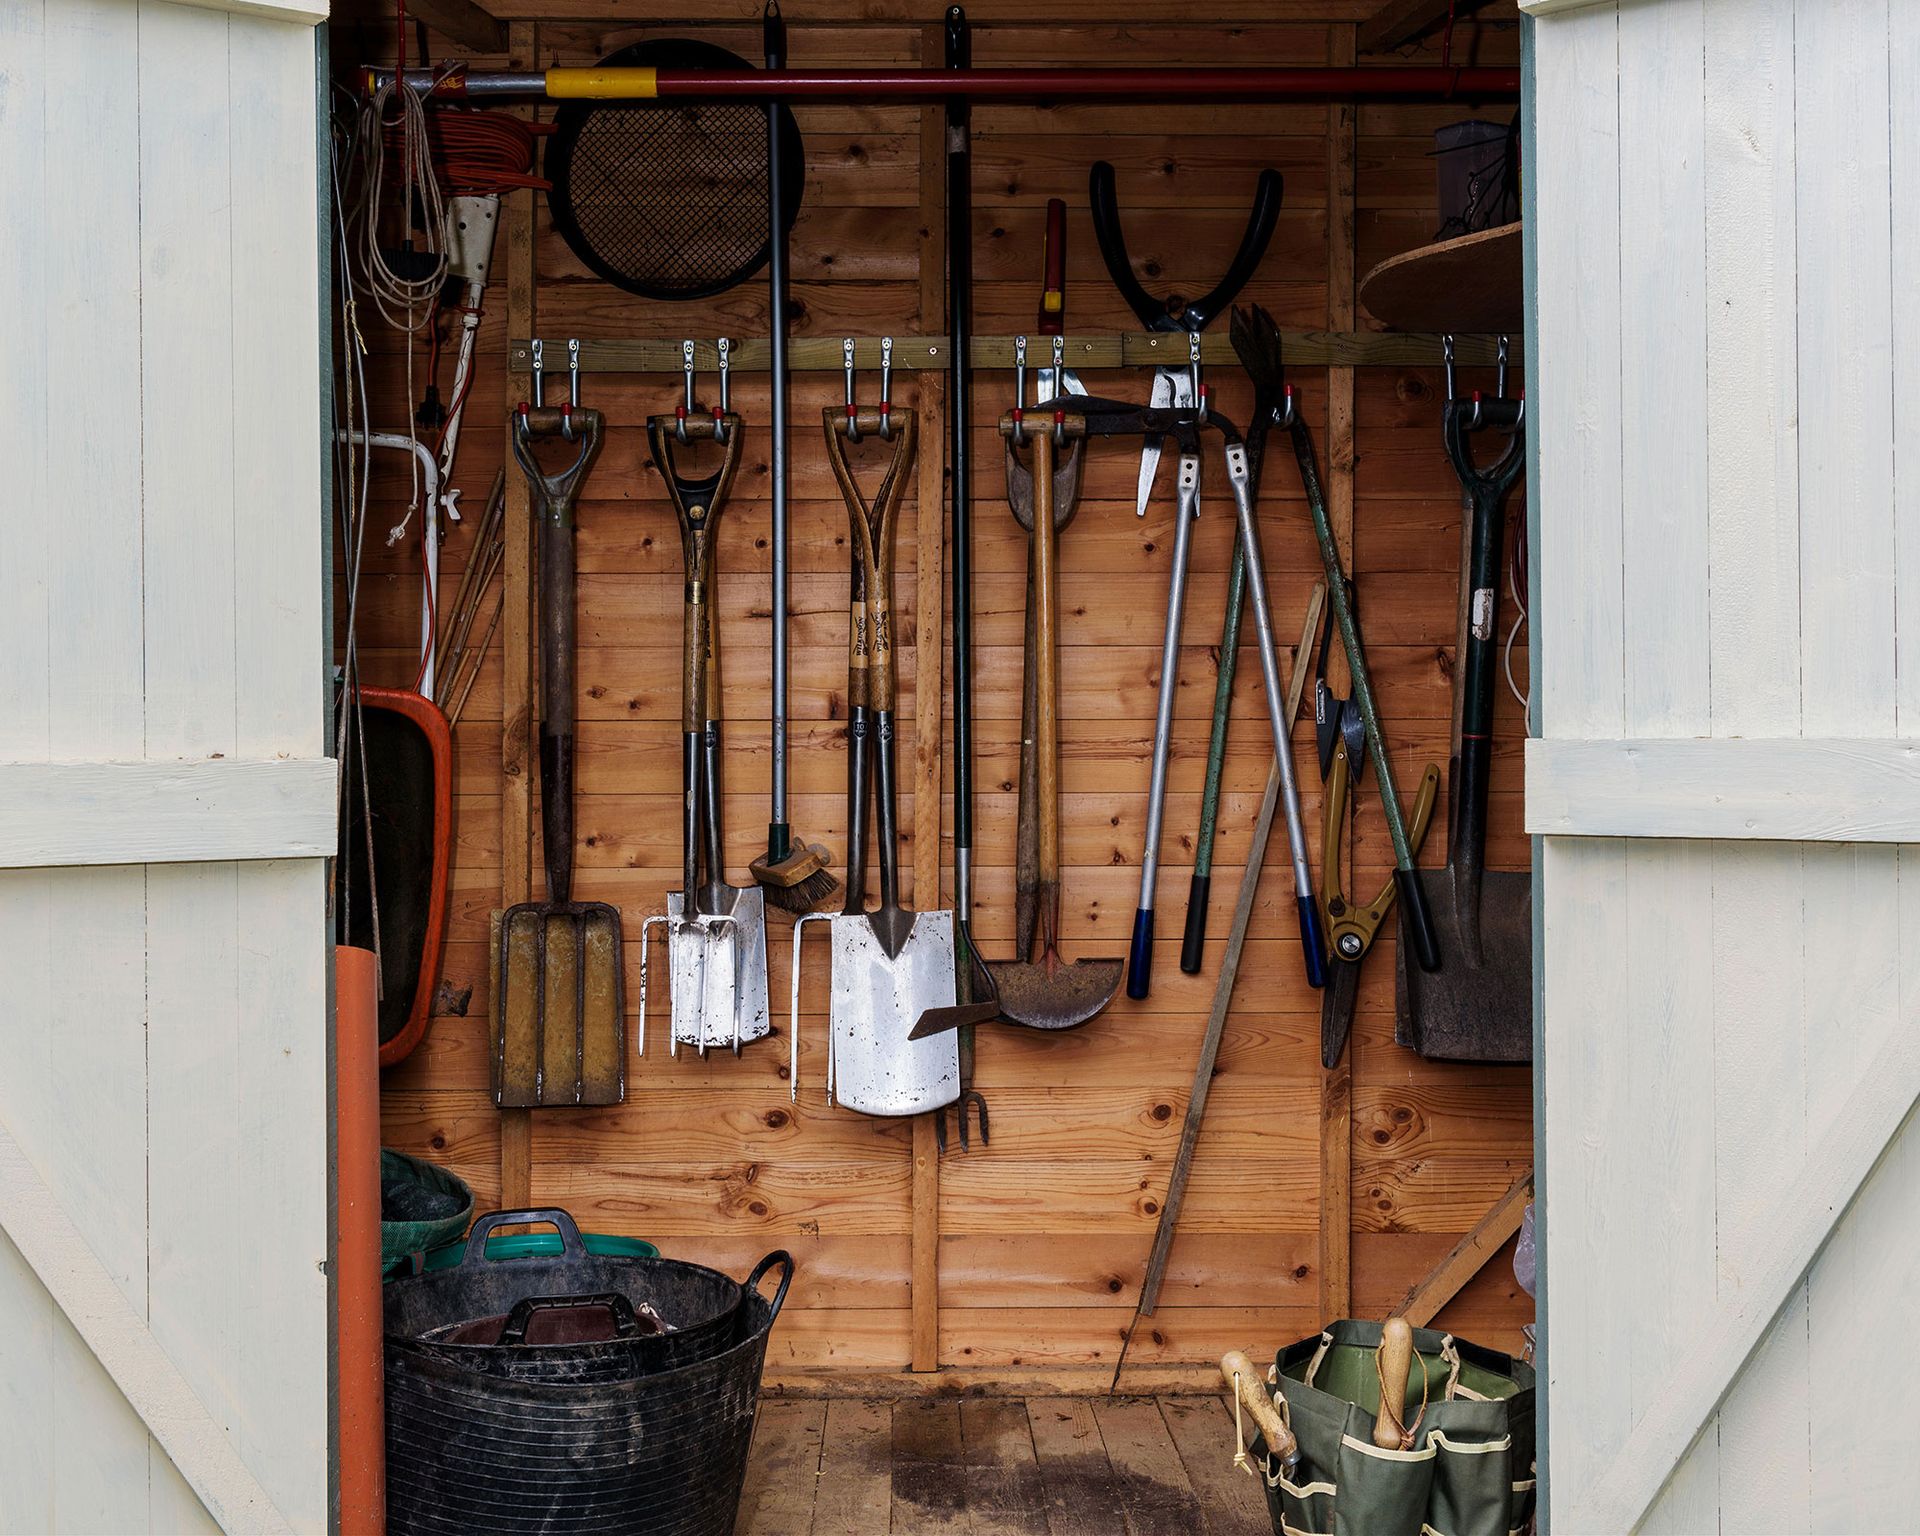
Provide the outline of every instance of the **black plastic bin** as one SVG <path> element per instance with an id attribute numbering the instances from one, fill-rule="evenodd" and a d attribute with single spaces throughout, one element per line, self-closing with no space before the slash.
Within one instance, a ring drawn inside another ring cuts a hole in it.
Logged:
<path id="1" fill-rule="evenodd" d="M 520 1380 L 473 1371 L 412 1340 L 389 1338 L 386 1357 L 388 1531 L 393 1536 L 456 1536 L 619 1532 L 655 1536 L 731 1536 L 743 1485 L 767 1341 L 791 1278 L 791 1261 L 781 1253 L 787 1272 L 772 1300 L 750 1291 L 733 1317 L 732 1334 L 717 1353 L 674 1369 L 620 1379 L 579 1382 Z"/>

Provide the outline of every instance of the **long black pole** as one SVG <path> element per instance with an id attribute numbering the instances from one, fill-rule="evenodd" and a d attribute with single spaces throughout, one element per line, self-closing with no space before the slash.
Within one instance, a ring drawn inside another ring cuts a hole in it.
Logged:
<path id="1" fill-rule="evenodd" d="M 951 498 L 953 589 L 952 608 L 955 892 L 957 914 L 963 925 L 970 920 L 973 817 L 972 796 L 972 753 L 971 514 L 968 426 L 970 419 L 971 259 L 970 108 L 963 99 L 949 99 L 946 108 L 946 205 L 948 330 L 951 337 L 947 404 L 949 493 Z M 970 66 L 970 37 L 964 7 L 950 6 L 945 15 L 945 65 L 950 71 Z"/>
<path id="2" fill-rule="evenodd" d="M 782 173 L 781 106 L 776 100 L 767 106 L 768 159 L 771 422 L 770 455 L 772 567 L 771 596 L 773 637 L 771 673 L 771 809 L 767 859 L 776 865 L 792 851 L 787 796 L 789 481 L 789 442 L 788 283 L 787 214 Z M 785 28 L 777 0 L 768 0 L 763 13 L 763 46 L 768 70 L 783 68 L 785 60 Z"/>

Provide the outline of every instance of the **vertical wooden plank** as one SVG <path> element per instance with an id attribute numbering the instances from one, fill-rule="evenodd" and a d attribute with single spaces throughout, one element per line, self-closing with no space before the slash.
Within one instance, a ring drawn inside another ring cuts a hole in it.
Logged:
<path id="1" fill-rule="evenodd" d="M 236 530 L 232 313 L 206 298 L 234 281 L 227 16 L 143 0 L 139 10 L 140 204 L 146 675 L 149 755 L 199 757 L 236 752 Z M 147 879 L 147 1306 L 151 1329 L 193 1387 L 242 1442 L 224 1342 L 246 1307 L 237 1289 L 244 1193 L 236 1174 L 241 1043 L 236 993 L 239 910 L 233 864 L 152 868 Z"/>
<path id="2" fill-rule="evenodd" d="M 1669 0 L 1661 5 L 1622 7 L 1618 24 L 1619 181 L 1662 210 L 1659 219 L 1625 218 L 1620 223 L 1623 673 L 1625 725 L 1628 736 L 1704 735 L 1710 728 L 1708 649 L 1709 539 L 1703 423 L 1708 400 L 1705 306 L 1704 21 L 1700 0 Z M 1668 1382 L 1671 1361 L 1710 1313 L 1715 1299 L 1714 1125 L 1709 1111 L 1714 1089 L 1711 849 L 1697 842 L 1630 842 L 1626 848 L 1626 948 L 1615 964 L 1624 971 L 1627 1003 L 1609 1048 L 1629 1075 L 1635 1128 L 1621 1140 L 1629 1175 L 1606 1193 L 1641 1262 L 1615 1275 L 1640 1321 L 1616 1351 L 1636 1418 Z M 1717 1442 L 1709 1435 L 1695 1447 L 1647 1518 L 1648 1531 L 1692 1532 L 1715 1526 L 1718 1495 Z"/>
<path id="3" fill-rule="evenodd" d="M 1542 731 L 1548 736 L 1615 736 L 1623 731 L 1623 640 L 1620 446 L 1621 330 L 1618 7 L 1607 3 L 1535 25 L 1535 91 L 1552 109 L 1537 116 L 1535 227 L 1539 357 L 1530 360 L 1534 399 L 1553 404 L 1537 413 L 1542 517 L 1537 687 Z M 1624 952 L 1625 857 L 1619 842 L 1547 839 L 1540 855 L 1541 998 L 1549 1020 L 1541 1071 L 1546 1141 L 1545 1186 L 1553 1192 L 1552 1240 L 1545 1253 L 1553 1305 L 1548 1359 L 1555 1489 L 1580 1490 L 1631 1426 L 1627 1379 L 1617 1352 L 1636 1319 L 1618 1287 L 1608 1283 L 1608 1261 L 1628 1235 L 1617 1219 L 1626 1167 L 1614 1160 L 1618 1127 L 1631 1105 L 1631 1077 L 1612 1037 L 1627 1004 L 1619 959 Z"/>
<path id="4" fill-rule="evenodd" d="M 1909 6 L 1889 10 L 1890 181 L 1892 202 L 1893 386 L 1895 464 L 1909 466 L 1920 460 L 1920 248 L 1920 123 L 1920 21 Z M 1894 489 L 1896 591 L 1904 596 L 1908 613 L 1920 596 L 1920 489 L 1909 472 L 1896 477 Z M 1901 624 L 1897 638 L 1897 729 L 1903 737 L 1920 733 L 1920 624 Z"/>
<path id="5" fill-rule="evenodd" d="M 0 373 L 0 462 L 7 464 L 7 601 L 0 604 L 0 758 L 43 761 L 48 754 L 49 629 L 48 572 L 55 520 L 46 516 L 48 468 L 46 366 L 50 274 L 45 240 L 14 238 L 0 241 L 0 356 L 9 360 Z M 0 107 L 0 204 L 22 219 L 39 215 L 47 206 L 44 160 L 49 142 L 45 94 L 46 0 L 5 0 L 0 5 L 0 54 L 12 61 Z"/>
<path id="6" fill-rule="evenodd" d="M 1797 249 L 1801 347 L 1798 358 L 1800 468 L 1810 510 L 1800 547 L 1802 725 L 1807 734 L 1891 735 L 1897 726 L 1893 325 L 1895 319 L 1889 203 L 1892 170 L 1889 6 L 1885 0 L 1799 8 L 1795 47 Z M 1916 1261 L 1910 1202 L 1899 1193 L 1913 1177 L 1911 1138 L 1904 1136 L 1890 1150 L 1808 1276 L 1809 1444 L 1819 1481 L 1814 1530 L 1869 1529 L 1905 1518 L 1876 1462 L 1893 1451 L 1877 1434 L 1846 1434 L 1833 1420 L 1847 1402 L 1873 1402 L 1887 1390 L 1897 1353 L 1856 1324 L 1864 1311 L 1892 1317 L 1907 1286 L 1895 1274 Z M 1810 1138 L 1825 1128 L 1890 1029 L 1901 1027 L 1899 850 L 1821 845 L 1804 852 L 1807 977 L 1807 1121 Z"/>
<path id="7" fill-rule="evenodd" d="M 1260 1484 L 1233 1465 L 1234 1433 L 1233 1413 L 1225 1400 L 1218 1396 L 1162 1397 L 1158 1405 L 1200 1504 L 1203 1536 L 1270 1536 L 1272 1526 Z"/>
<path id="8" fill-rule="evenodd" d="M 6 1234 L 0 1231 L 0 1337 L 0 1459 L 0 1532 L 19 1533 L 53 1530 L 53 1418 L 49 1410 L 59 1388 L 55 1303 Z"/>
<path id="9" fill-rule="evenodd" d="M 17 238 L 0 241 L 0 354 L 11 361 L 0 372 L 0 451 L 12 485 L 3 522 L 8 545 L 7 602 L 0 604 L 0 757 L 42 761 L 49 756 L 49 565 L 53 520 L 35 512 L 47 506 L 46 358 L 49 273 L 45 241 Z M 54 1411 L 66 1362 L 57 1337 L 58 1308 L 4 1233 L 0 1237 L 0 1449 L 0 1531 L 52 1530 L 54 1517 Z M 46 1137 L 46 1052 L 51 989 L 47 871 L 0 872 L 0 973 L 8 977 L 8 1006 L 0 1011 L 0 1051 L 9 1067 L 0 1077 L 0 1115 L 23 1145 L 38 1152 Z M 44 0 L 0 0 L 0 56 L 12 61 L 0 100 L 0 203 L 24 220 L 45 212 L 47 16 Z"/>
<path id="10" fill-rule="evenodd" d="M 175 1466 L 156 1442 L 153 1447 L 149 1472 L 149 1517 L 151 1530 L 175 1536 L 220 1536 L 221 1528 Z"/>
<path id="11" fill-rule="evenodd" d="M 937 373 L 917 375 L 921 423 L 917 491 L 913 903 L 918 910 L 933 910 L 941 905 L 942 829 L 943 596 L 946 433 L 942 432 L 944 384 Z M 939 1256 L 939 1157 L 934 1119 L 925 1115 L 915 1118 L 912 1136 L 911 1337 L 913 1370 L 930 1371 L 940 1367 Z M 921 281 L 920 310 L 923 332 L 936 335 L 943 322 L 945 285 L 944 108 L 929 106 L 920 112 Z M 928 27 L 921 32 L 922 63 L 942 58 L 945 44 L 940 28 Z"/>
<path id="12" fill-rule="evenodd" d="M 967 1492 L 963 1477 L 963 1447 L 959 1402 L 953 1398 L 935 1397 L 899 1401 L 894 1405 L 892 1419 L 892 1529 L 934 1536 L 958 1536 L 968 1531 Z"/>
<path id="13" fill-rule="evenodd" d="M 533 762 L 529 749 L 534 730 L 533 681 L 534 590 L 532 509 L 529 490 L 512 457 L 510 444 L 503 441 L 503 461 L 507 466 L 503 525 L 502 706 L 500 835 L 502 907 L 529 899 L 531 892 Z M 533 191 L 521 190 L 503 197 L 507 329 L 509 338 L 533 337 L 537 323 Z M 498 1112 L 501 1208 L 531 1205 L 532 1150 L 530 1110 L 504 1109 Z M 538 44 L 536 24 L 518 20 L 509 25 L 509 68 L 534 68 Z M 509 399 L 531 392 L 524 374 L 509 378 Z M 520 115 L 533 117 L 532 108 L 521 108 Z"/>
<path id="14" fill-rule="evenodd" d="M 826 1404 L 825 1400 L 763 1401 L 755 1418 L 752 1449 L 735 1529 L 743 1536 L 794 1536 L 809 1529 L 819 1477 Z"/>
<path id="15" fill-rule="evenodd" d="M 1799 729 L 1799 539 L 1793 0 L 1707 0 L 1705 23 L 1707 438 L 1712 728 L 1715 735 L 1795 735 Z M 1761 1232 L 1773 1193 L 1800 1170 L 1806 1154 L 1804 991 L 1801 852 L 1797 847 L 1720 843 L 1713 847 L 1715 1194 L 1719 1238 L 1718 1295 L 1729 1302 L 1761 1257 L 1748 1234 Z M 1719 1413 L 1719 1506 L 1730 1529 L 1773 1523 L 1797 1530 L 1812 1526 L 1812 1471 L 1807 1457 L 1780 1452 L 1808 1441 L 1806 1296 L 1802 1286 Z"/>
<path id="16" fill-rule="evenodd" d="M 1016 1398 L 970 1397 L 960 1402 L 967 1511 L 973 1536 L 1049 1536 L 1043 1489 L 1025 1402 Z"/>
<path id="17" fill-rule="evenodd" d="M 888 1529 L 891 1507 L 891 1406 L 885 1403 L 833 1398 L 827 1403 L 818 1489 L 811 1528 L 812 1536 L 865 1536 Z"/>
<path id="18" fill-rule="evenodd" d="M 1320 1250 L 1319 1310 L 1323 1321 L 1344 1317 L 1351 1312 L 1352 1150 L 1353 1075 L 1362 1044 L 1356 1031 L 1341 1062 L 1321 1075 L 1319 1206 Z M 1351 103 L 1329 106 L 1327 138 L 1328 216 L 1327 319 L 1329 331 L 1351 330 L 1356 322 L 1355 247 L 1357 112 Z M 1349 367 L 1328 370 L 1328 444 L 1326 482 L 1329 516 L 1345 571 L 1354 570 L 1354 371 Z M 1336 24 L 1329 28 L 1330 65 L 1349 66 L 1355 62 L 1356 29 Z"/>
<path id="19" fill-rule="evenodd" d="M 1029 1426 L 1043 1480 L 1050 1536 L 1113 1536 L 1126 1528 L 1113 1473 L 1091 1398 L 1035 1398 L 1027 1401 Z"/>
<path id="20" fill-rule="evenodd" d="M 300 294 L 319 292 L 315 57 L 310 33 L 276 20 L 235 16 L 229 24 L 229 66 L 234 205 L 233 374 L 237 399 L 253 402 L 246 429 L 233 434 L 236 560 L 236 747 L 246 756 L 320 753 L 326 736 L 318 667 L 324 644 L 318 329 Z M 321 860 L 242 863 L 234 871 L 239 931 L 233 1006 L 239 1019 L 229 1180 L 274 1190 L 271 1201 L 245 1203 L 235 1249 L 240 1296 L 278 1297 L 275 1310 L 243 1309 L 225 1329 L 226 1394 L 241 1453 L 279 1508 L 295 1523 L 323 1524 L 328 1506 L 328 1200 L 326 1015 L 330 956 L 326 930 L 326 869 Z"/>
<path id="21" fill-rule="evenodd" d="M 1180 1457 L 1157 1406 L 1152 1399 L 1110 1398 L 1096 1400 L 1092 1409 L 1116 1477 L 1131 1536 L 1190 1536 L 1199 1526 L 1199 1508 Z"/>
<path id="22" fill-rule="evenodd" d="M 1798 352 L 1801 484 L 1819 498 L 1820 512 L 1801 540 L 1801 652 L 1803 719 L 1807 734 L 1890 736 L 1896 721 L 1893 500 L 1892 282 L 1888 200 L 1891 175 L 1886 0 L 1842 0 L 1802 11 L 1795 39 L 1797 247 L 1800 335 L 1819 340 Z"/>
<path id="23" fill-rule="evenodd" d="M 61 253 L 47 273 L 46 503 L 57 533 L 47 551 L 46 748 L 55 758 L 138 757 L 144 752 L 140 433 L 101 426 L 137 421 L 140 409 L 140 245 L 136 228 L 140 170 L 136 15 L 122 3 L 59 7 L 46 39 L 44 83 L 50 102 L 103 92 L 99 109 L 47 136 L 43 229 L 48 250 Z M 139 870 L 56 870 L 46 881 L 49 986 L 39 1018 L 45 1073 L 35 1089 L 46 1105 L 34 1153 L 95 1251 L 135 1307 L 146 1304 L 146 1192 L 145 883 Z M 68 945 L 85 934 L 88 964 L 67 964 Z M 62 1110 L 77 1101 L 93 1104 L 99 1121 Z"/>

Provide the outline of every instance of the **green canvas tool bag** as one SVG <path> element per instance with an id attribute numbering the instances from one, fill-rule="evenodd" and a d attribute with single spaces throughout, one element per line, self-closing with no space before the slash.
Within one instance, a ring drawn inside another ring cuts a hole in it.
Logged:
<path id="1" fill-rule="evenodd" d="M 1534 1371 L 1529 1364 L 1433 1330 L 1415 1329 L 1404 1417 L 1414 1439 L 1410 1450 L 1379 1449 L 1371 1439 L 1380 1396 L 1375 1358 L 1383 1330 L 1379 1322 L 1347 1320 L 1277 1352 L 1276 1365 L 1285 1416 L 1299 1444 L 1300 1460 L 1288 1469 L 1271 1453 L 1250 1424 L 1242 1426 L 1246 1459 L 1261 1475 L 1276 1536 L 1512 1536 L 1527 1532 L 1535 1504 Z"/>

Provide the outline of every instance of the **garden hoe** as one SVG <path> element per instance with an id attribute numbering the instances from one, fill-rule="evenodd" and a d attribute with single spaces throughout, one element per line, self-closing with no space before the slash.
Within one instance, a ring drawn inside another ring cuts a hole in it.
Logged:
<path id="1" fill-rule="evenodd" d="M 624 1002 L 620 912 L 608 903 L 572 901 L 575 690 L 575 500 L 602 439 L 602 414 L 575 406 L 543 407 L 536 384 L 534 405 L 521 404 L 513 418 L 512 447 L 532 489 L 539 526 L 540 779 L 546 900 L 510 906 L 500 917 L 495 957 L 494 1101 L 502 1107 L 598 1106 L 620 1103 L 624 1095 Z M 533 442 L 558 437 L 578 445 L 570 466 L 554 475 L 543 470 L 533 453 Z"/>
<path id="2" fill-rule="evenodd" d="M 1397 966 L 1396 1041 L 1429 1058 L 1522 1063 L 1532 1060 L 1532 930 L 1530 874 L 1484 871 L 1497 652 L 1498 584 L 1501 567 L 1503 501 L 1524 465 L 1524 401 L 1505 397 L 1504 381 L 1496 398 L 1447 399 L 1442 434 L 1467 500 L 1460 622 L 1461 665 L 1457 671 L 1447 866 L 1419 871 L 1440 936 L 1442 966 L 1430 975 L 1406 964 L 1403 941 Z M 1474 463 L 1472 437 L 1483 428 L 1502 433 L 1509 439 L 1500 456 L 1484 470 Z"/>
<path id="3" fill-rule="evenodd" d="M 1024 436 L 1032 442 L 1033 468 L 1025 483 L 1031 497 L 1029 566 L 1035 622 L 1026 659 L 1034 700 L 1033 728 L 1026 736 L 1034 744 L 1033 802 L 1038 820 L 1031 882 L 1024 864 L 1018 875 L 1023 893 L 1031 886 L 1030 902 L 1043 946 L 1039 961 L 1030 958 L 1034 923 L 1019 928 L 1015 959 L 990 965 L 999 991 L 1001 1016 L 1010 1022 L 1050 1031 L 1075 1027 L 1097 1015 L 1115 995 L 1123 978 L 1123 963 L 1117 959 L 1064 962 L 1057 951 L 1060 919 L 1057 629 L 1058 617 L 1056 437 L 1084 439 L 1088 428 L 1085 416 L 1055 409 L 1053 424 L 1039 423 L 1029 432 L 1011 415 L 1003 419 L 1000 429 L 1011 445 Z M 1023 498 L 1017 463 L 1009 472 L 1009 492 L 1017 510 Z M 1066 483 L 1077 491 L 1077 470 Z"/>
<path id="4" fill-rule="evenodd" d="M 850 399 L 845 412 L 830 406 L 822 413 L 831 466 L 845 500 L 859 568 L 850 626 L 849 685 L 849 814 L 846 910 L 839 914 L 808 914 L 796 919 L 792 978 L 792 1093 L 797 1096 L 801 941 L 808 921 L 828 921 L 832 937 L 830 1030 L 827 1072 L 829 1101 L 859 1112 L 890 1117 L 914 1115 L 956 1102 L 960 1091 L 958 1049 L 953 1030 L 916 1042 L 910 1032 L 926 1012 L 955 1006 L 955 925 L 952 911 L 912 912 L 901 905 L 898 892 L 897 771 L 895 724 L 896 671 L 891 606 L 893 546 L 897 517 L 914 459 L 917 419 L 915 413 L 856 409 Z M 870 502 L 860 491 L 846 448 L 870 432 L 892 443 L 892 457 L 878 493 Z M 864 912 L 866 761 L 870 758 L 876 807 L 880 906 Z"/>
<path id="5" fill-rule="evenodd" d="M 671 993 L 670 1050 L 687 1043 L 703 1053 L 712 1046 L 740 1046 L 770 1033 L 766 981 L 765 896 L 757 886 L 743 889 L 726 884 L 720 765 L 721 741 L 719 668 L 713 603 L 717 528 L 740 462 L 742 427 L 740 417 L 724 409 L 705 419 L 685 412 L 648 418 L 651 457 L 667 486 L 680 528 L 686 577 L 683 619 L 683 865 L 681 890 L 668 893 L 666 915 L 650 917 L 642 926 L 641 1007 L 643 1036 L 649 978 L 649 935 L 657 924 L 667 929 Z M 720 466 L 705 477 L 683 473 L 675 453 L 675 443 L 714 442 L 720 449 Z"/>

